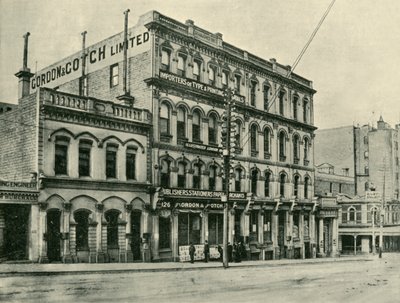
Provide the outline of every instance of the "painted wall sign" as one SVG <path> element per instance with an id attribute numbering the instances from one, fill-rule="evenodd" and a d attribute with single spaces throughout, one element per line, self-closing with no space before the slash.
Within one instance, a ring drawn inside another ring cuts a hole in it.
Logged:
<path id="1" fill-rule="evenodd" d="M 216 146 L 213 146 L 200 144 L 185 142 L 184 145 L 185 148 L 189 148 L 191 149 L 207 151 L 214 152 L 218 152 L 222 149 Z"/>
<path id="2" fill-rule="evenodd" d="M 164 197 L 172 196 L 179 197 L 186 197 L 207 198 L 219 198 L 219 200 L 223 194 L 224 196 L 224 191 L 217 191 L 197 190 L 187 189 L 169 188 L 165 188 L 162 190 Z M 246 193 L 238 192 L 230 192 L 230 196 L 229 194 L 230 199 L 246 199 Z"/>
<path id="3" fill-rule="evenodd" d="M 382 196 L 380 192 L 374 191 L 366 191 L 365 194 L 365 199 L 368 201 L 380 201 L 382 198 Z"/>
<path id="4" fill-rule="evenodd" d="M 162 79 L 167 80 L 171 82 L 177 83 L 184 86 L 196 89 L 197 90 L 206 92 L 218 95 L 222 97 L 224 96 L 224 91 L 218 88 L 213 87 L 196 81 L 191 79 L 183 78 L 176 75 L 175 75 L 161 71 L 159 73 L 159 77 Z M 239 102 L 244 102 L 245 100 L 244 96 L 238 95 L 233 95 L 232 99 Z"/>
<path id="5" fill-rule="evenodd" d="M 150 49 L 150 34 L 144 26 L 139 26 L 128 29 L 128 39 L 124 43 L 123 32 L 113 36 L 91 46 L 87 47 L 85 56 L 86 64 L 85 74 L 89 74 L 95 71 L 123 60 L 123 51 L 126 46 L 128 53 L 128 58 L 136 55 Z M 81 51 L 37 72 L 31 79 L 31 91 L 35 91 L 39 87 L 54 87 L 78 78 L 82 75 L 82 53 Z"/>

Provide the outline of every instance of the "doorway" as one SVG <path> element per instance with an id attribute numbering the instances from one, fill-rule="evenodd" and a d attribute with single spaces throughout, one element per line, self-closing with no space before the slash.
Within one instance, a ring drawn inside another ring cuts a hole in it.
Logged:
<path id="1" fill-rule="evenodd" d="M 61 247 L 60 230 L 60 226 L 61 212 L 58 210 L 50 210 L 47 214 L 47 255 L 50 262 L 55 261 L 61 261 Z"/>
<path id="2" fill-rule="evenodd" d="M 141 212 L 139 211 L 133 211 L 131 214 L 131 233 L 132 239 L 131 244 L 131 248 L 133 256 L 133 260 L 141 260 L 141 248 L 140 250 L 141 244 L 141 227 L 140 229 L 141 221 Z"/>

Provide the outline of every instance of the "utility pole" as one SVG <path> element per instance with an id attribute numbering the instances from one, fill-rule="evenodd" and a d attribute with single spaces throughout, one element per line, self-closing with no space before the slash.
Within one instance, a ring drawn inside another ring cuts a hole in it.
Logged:
<path id="1" fill-rule="evenodd" d="M 232 161 L 235 155 L 236 137 L 235 139 L 236 126 L 235 121 L 233 124 L 232 114 L 235 110 L 234 104 L 232 100 L 233 91 L 229 88 L 224 91 L 225 111 L 222 117 L 221 140 L 222 149 L 223 167 L 223 173 L 225 178 L 224 183 L 225 187 L 224 194 L 221 198 L 221 202 L 224 203 L 223 224 L 223 264 L 224 268 L 229 268 L 228 259 L 228 239 L 229 235 L 228 233 L 229 229 L 228 222 L 229 198 L 230 190 L 230 178 L 233 171 Z"/>

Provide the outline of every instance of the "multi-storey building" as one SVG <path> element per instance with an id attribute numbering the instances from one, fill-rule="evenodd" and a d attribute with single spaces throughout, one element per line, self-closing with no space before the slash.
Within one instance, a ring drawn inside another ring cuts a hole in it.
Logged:
<path id="1" fill-rule="evenodd" d="M 184 24 L 153 11 L 142 16 L 134 27 L 89 47 L 84 44 L 81 51 L 32 75 L 26 65 L 17 75 L 20 79 L 20 97 L 18 110 L 5 114 L 5 120 L 17 121 L 16 126 L 11 122 L 1 136 L 8 136 L 9 146 L 2 146 L 2 179 L 24 180 L 37 173 L 39 195 L 37 203 L 32 203 L 30 215 L 32 242 L 38 242 L 37 252 L 32 252 L 32 259 L 70 260 L 87 262 L 122 261 L 138 259 L 151 260 L 185 260 L 188 243 L 200 244 L 207 240 L 213 248 L 223 242 L 223 206 L 221 199 L 225 177 L 231 178 L 230 210 L 228 220 L 230 242 L 240 241 L 245 244 L 247 257 L 252 259 L 303 258 L 336 251 L 336 241 L 330 241 L 332 248 L 324 247 L 324 227 L 335 230 L 335 223 L 324 224 L 333 218 L 314 200 L 314 145 L 313 96 L 315 92 L 310 81 L 292 72 L 290 67 L 279 64 L 275 59 L 265 60 L 225 42 L 219 33 L 214 34 L 197 26 L 190 19 Z M 235 119 L 238 148 L 230 176 L 223 176 L 219 152 L 221 121 L 225 104 L 223 93 L 226 88 L 235 89 Z M 30 142 L 30 151 L 23 151 L 23 142 Z"/>

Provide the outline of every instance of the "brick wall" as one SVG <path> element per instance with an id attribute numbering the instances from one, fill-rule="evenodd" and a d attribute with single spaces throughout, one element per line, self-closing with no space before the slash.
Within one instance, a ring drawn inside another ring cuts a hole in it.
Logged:
<path id="1" fill-rule="evenodd" d="M 37 170 L 37 142 L 38 144 L 37 129 L 38 123 L 36 118 L 37 113 L 36 94 L 32 94 L 20 100 L 18 108 L 0 115 L 0 139 L 2 143 L 0 146 L 0 178 L 8 180 L 30 181 L 30 172 Z"/>

